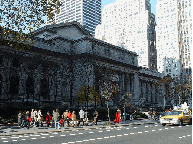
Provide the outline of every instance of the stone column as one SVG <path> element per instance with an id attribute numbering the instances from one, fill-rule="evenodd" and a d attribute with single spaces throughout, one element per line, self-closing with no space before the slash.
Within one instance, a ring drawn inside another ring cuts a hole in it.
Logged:
<path id="1" fill-rule="evenodd" d="M 125 74 L 121 73 L 119 75 L 119 87 L 120 93 L 120 97 L 124 95 L 125 94 L 124 87 L 124 75 Z"/>
<path id="2" fill-rule="evenodd" d="M 143 98 L 146 98 L 146 84 L 144 80 L 142 82 L 143 94 Z"/>
<path id="3" fill-rule="evenodd" d="M 148 95 L 147 94 L 148 99 L 148 103 L 151 103 L 151 94 L 150 81 L 147 81 L 147 85 Z"/>
<path id="4" fill-rule="evenodd" d="M 38 65 L 37 69 L 35 69 L 34 76 L 33 75 L 34 79 L 34 95 L 37 96 L 35 95 L 40 94 L 40 90 L 41 76 L 41 72 L 40 74 L 41 69 L 41 65 Z"/>
<path id="5" fill-rule="evenodd" d="M 26 65 L 25 64 L 21 64 L 21 71 L 19 73 L 19 95 L 26 95 L 26 83 L 28 76 L 26 73 L 25 68 L 26 70 Z"/>
<path id="6" fill-rule="evenodd" d="M 140 88 L 139 87 L 139 78 L 137 73 L 136 73 L 133 75 L 134 79 L 134 99 L 137 101 L 139 101 Z"/>
<path id="7" fill-rule="evenodd" d="M 152 102 L 156 103 L 155 102 L 155 97 L 156 93 L 155 92 L 155 85 L 156 84 L 152 83 Z"/>

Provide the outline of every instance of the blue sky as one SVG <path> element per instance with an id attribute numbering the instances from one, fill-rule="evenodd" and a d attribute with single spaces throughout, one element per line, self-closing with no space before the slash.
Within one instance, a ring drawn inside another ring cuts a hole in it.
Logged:
<path id="1" fill-rule="evenodd" d="M 156 6 L 157 0 L 150 0 L 151 6 L 151 12 L 155 14 L 156 16 Z M 102 0 L 102 9 L 103 9 L 105 5 L 115 2 L 117 0 Z"/>

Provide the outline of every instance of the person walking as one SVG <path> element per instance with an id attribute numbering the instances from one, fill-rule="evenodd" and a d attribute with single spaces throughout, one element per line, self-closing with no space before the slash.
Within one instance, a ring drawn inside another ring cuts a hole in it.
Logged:
<path id="1" fill-rule="evenodd" d="M 69 121 L 73 120 L 72 119 L 72 115 L 70 111 L 68 113 L 68 117 L 67 122 L 68 126 L 70 126 L 69 123 Z"/>
<path id="2" fill-rule="evenodd" d="M 151 113 L 152 112 L 148 111 L 148 119 L 151 119 Z"/>
<path id="3" fill-rule="evenodd" d="M 80 117 L 80 122 L 83 122 L 83 126 L 84 124 L 84 112 L 82 108 L 79 113 Z"/>
<path id="4" fill-rule="evenodd" d="M 18 116 L 18 126 L 21 126 L 22 120 L 22 115 L 21 111 L 19 111 Z"/>
<path id="5" fill-rule="evenodd" d="M 26 114 L 26 125 L 27 129 L 29 129 L 31 120 L 29 111 L 27 111 Z"/>
<path id="6" fill-rule="evenodd" d="M 133 114 L 131 109 L 130 111 L 130 121 L 132 121 L 133 115 L 131 114 Z"/>
<path id="7" fill-rule="evenodd" d="M 67 109 L 64 113 L 63 111 L 64 123 L 66 121 L 67 123 L 68 111 Z"/>
<path id="8" fill-rule="evenodd" d="M 60 126 L 63 127 L 64 127 L 64 117 L 63 114 L 59 121 Z"/>
<path id="9" fill-rule="evenodd" d="M 37 126 L 38 115 L 37 110 L 38 109 L 35 109 L 34 114 L 34 126 Z"/>
<path id="10" fill-rule="evenodd" d="M 51 114 L 48 112 L 47 111 L 46 119 L 47 127 L 49 127 L 51 118 Z"/>
<path id="11" fill-rule="evenodd" d="M 59 111 L 57 108 L 56 111 L 54 114 L 54 118 L 55 126 L 55 130 L 57 127 L 58 124 L 58 130 L 60 128 L 59 123 L 60 118 Z"/>
<path id="12" fill-rule="evenodd" d="M 22 114 L 22 122 L 21 126 L 24 127 L 26 126 L 26 111 L 24 109 L 24 112 Z"/>
<path id="13" fill-rule="evenodd" d="M 94 119 L 93 123 L 96 125 L 97 125 L 98 112 L 95 110 L 94 115 L 93 113 Z"/>
<path id="14" fill-rule="evenodd" d="M 120 121 L 121 119 L 121 111 L 118 107 L 117 113 L 118 112 L 120 116 Z"/>
<path id="15" fill-rule="evenodd" d="M 30 114 L 31 121 L 30 125 L 33 125 L 34 119 L 34 109 L 31 110 L 31 116 Z"/>
<path id="16" fill-rule="evenodd" d="M 114 123 L 120 123 L 120 115 L 118 111 L 117 110 L 115 118 Z"/>
<path id="17" fill-rule="evenodd" d="M 54 116 L 55 110 L 53 110 L 52 115 L 52 123 L 51 127 L 54 127 Z"/>
<path id="18" fill-rule="evenodd" d="M 41 111 L 40 109 L 37 113 L 38 118 L 37 119 L 37 127 L 39 127 L 39 123 L 41 122 Z"/>
<path id="19" fill-rule="evenodd" d="M 79 123 L 79 121 L 77 124 L 77 120 L 76 115 L 74 110 L 72 113 L 72 118 L 73 122 L 72 127 L 74 127 L 75 123 L 77 127 Z"/>

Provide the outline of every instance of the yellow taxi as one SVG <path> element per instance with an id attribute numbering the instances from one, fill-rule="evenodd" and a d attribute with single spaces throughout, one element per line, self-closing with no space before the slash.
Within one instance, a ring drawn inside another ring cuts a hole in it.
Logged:
<path id="1" fill-rule="evenodd" d="M 192 123 L 192 119 L 190 115 L 189 116 L 188 112 L 181 110 L 174 110 L 169 112 L 168 113 L 168 114 L 160 118 L 160 125 L 161 123 L 164 127 L 166 124 L 174 124 L 183 125 L 183 123 L 187 123 L 190 124 Z"/>

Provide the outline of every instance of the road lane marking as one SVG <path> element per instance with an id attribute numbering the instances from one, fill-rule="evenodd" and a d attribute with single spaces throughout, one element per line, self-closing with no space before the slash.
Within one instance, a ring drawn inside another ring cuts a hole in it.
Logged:
<path id="1" fill-rule="evenodd" d="M 90 132 L 88 133 L 92 133 L 94 132 Z"/>
<path id="2" fill-rule="evenodd" d="M 76 143 L 74 142 L 67 142 L 70 143 Z"/>
<path id="3" fill-rule="evenodd" d="M 135 133 L 131 133 L 129 134 L 133 134 Z"/>
<path id="4" fill-rule="evenodd" d="M 116 135 L 119 136 L 123 136 L 121 135 Z"/>
<path id="5" fill-rule="evenodd" d="M 82 134 L 84 133 L 80 133 L 78 134 Z"/>
<path id="6" fill-rule="evenodd" d="M 154 125 L 157 126 L 159 125 Z"/>
<path id="7" fill-rule="evenodd" d="M 28 136 L 23 136 L 26 137 L 30 137 Z"/>
<path id="8" fill-rule="evenodd" d="M 76 135 L 74 134 L 69 134 L 72 135 Z"/>
<path id="9" fill-rule="evenodd" d="M 106 130 L 109 131 L 111 130 Z"/>
<path id="10" fill-rule="evenodd" d="M 14 141 L 18 141 L 16 140 L 11 140 Z"/>
<path id="11" fill-rule="evenodd" d="M 169 128 L 164 128 L 167 129 Z"/>
<path id="12" fill-rule="evenodd" d="M 156 130 L 151 130 L 154 131 Z"/>
<path id="13" fill-rule="evenodd" d="M 96 139 L 88 139 L 92 141 Z"/>
<path id="14" fill-rule="evenodd" d="M 55 132 L 55 133 L 52 134 L 59 134 Z"/>
<path id="15" fill-rule="evenodd" d="M 98 131 L 101 132 L 103 131 Z"/>
<path id="16" fill-rule="evenodd" d="M 118 129 L 116 130 L 120 130 L 122 129 Z"/>
<path id="17" fill-rule="evenodd" d="M 99 139 L 103 139 L 101 138 L 96 138 Z"/>
<path id="18" fill-rule="evenodd" d="M 88 140 L 82 140 L 85 141 L 90 141 Z"/>
<path id="19" fill-rule="evenodd" d="M 163 129 L 158 129 L 161 130 Z"/>
<path id="20" fill-rule="evenodd" d="M 55 136 L 51 136 L 49 137 L 53 137 Z"/>
<path id="21" fill-rule="evenodd" d="M 178 126 L 181 127 L 183 126 Z"/>
<path id="22" fill-rule="evenodd" d="M 186 135 L 189 136 L 191 135 Z"/>
<path id="23" fill-rule="evenodd" d="M 20 135 L 19 137 L 24 137 Z"/>
<path id="24" fill-rule="evenodd" d="M 185 137 L 187 136 L 183 136 L 181 137 Z"/>
<path id="25" fill-rule="evenodd" d="M 110 138 L 108 137 L 103 137 L 106 138 Z"/>
<path id="26" fill-rule="evenodd" d="M 112 137 L 116 137 L 114 136 L 109 136 Z"/>
<path id="27" fill-rule="evenodd" d="M 65 135 L 59 135 L 62 136 L 67 136 Z"/>
<path id="28" fill-rule="evenodd" d="M 125 128 L 128 129 L 130 128 Z"/>
<path id="29" fill-rule="evenodd" d="M 149 131 L 144 131 L 147 132 Z"/>
<path id="30" fill-rule="evenodd" d="M 23 140 L 27 140 L 25 139 L 20 139 Z"/>
<path id="31" fill-rule="evenodd" d="M 3 139 L 8 139 L 6 138 L 0 138 Z"/>
<path id="32" fill-rule="evenodd" d="M 173 128 L 175 127 L 170 127 Z"/>
<path id="33" fill-rule="evenodd" d="M 137 133 L 141 133 L 143 132 L 139 132 Z"/>
<path id="34" fill-rule="evenodd" d="M 50 135 L 48 134 L 43 134 L 43 133 L 40 135 Z"/>
<path id="35" fill-rule="evenodd" d="M 20 138 L 18 137 L 9 137 L 12 138 Z"/>
<path id="36" fill-rule="evenodd" d="M 138 127 L 133 127 L 136 128 Z"/>
<path id="37" fill-rule="evenodd" d="M 183 137 L 178 137 L 181 138 Z"/>
<path id="38" fill-rule="evenodd" d="M 185 125 L 188 126 L 190 125 Z"/>
<path id="39" fill-rule="evenodd" d="M 123 135 L 127 135 L 129 134 L 125 134 Z"/>
<path id="40" fill-rule="evenodd" d="M 78 142 L 84 142 L 82 141 L 75 141 Z"/>
<path id="41" fill-rule="evenodd" d="M 38 139 L 36 138 L 30 138 L 33 139 Z"/>
<path id="42" fill-rule="evenodd" d="M 43 138 L 47 138 L 45 137 L 40 137 Z"/>
<path id="43" fill-rule="evenodd" d="M 149 126 L 144 126 L 147 127 Z"/>
<path id="44" fill-rule="evenodd" d="M 7 141 L 2 141 L 5 142 L 9 142 Z"/>

